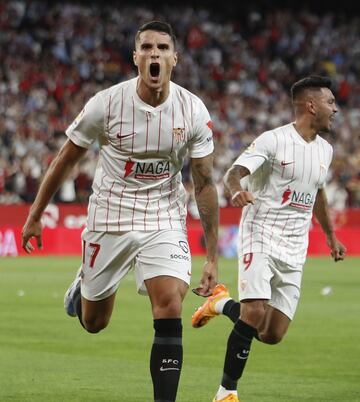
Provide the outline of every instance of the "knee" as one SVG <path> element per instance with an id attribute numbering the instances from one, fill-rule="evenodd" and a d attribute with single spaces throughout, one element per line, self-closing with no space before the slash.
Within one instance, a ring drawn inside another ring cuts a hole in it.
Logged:
<path id="1" fill-rule="evenodd" d="M 161 318 L 180 317 L 181 315 L 182 305 L 181 301 L 176 298 L 172 297 L 164 297 L 156 303 L 157 304 L 153 306 L 153 316 L 156 318 Z"/>
<path id="2" fill-rule="evenodd" d="M 283 338 L 284 334 L 279 332 L 280 331 L 273 330 L 271 331 L 267 330 L 269 331 L 260 332 L 259 335 L 260 340 L 264 343 L 272 345 L 278 344 Z"/>
<path id="3" fill-rule="evenodd" d="M 101 318 L 96 317 L 92 318 L 93 317 L 88 317 L 83 319 L 83 325 L 86 331 L 90 333 L 97 333 L 106 328 L 108 324 L 108 320 L 105 319 L 100 317 Z"/>

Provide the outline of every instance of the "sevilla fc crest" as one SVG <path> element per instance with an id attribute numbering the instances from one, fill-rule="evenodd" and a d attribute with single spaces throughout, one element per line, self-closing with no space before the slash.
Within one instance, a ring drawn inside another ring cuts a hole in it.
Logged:
<path id="1" fill-rule="evenodd" d="M 173 128 L 173 136 L 176 142 L 176 143 L 185 142 L 186 139 L 185 128 Z"/>

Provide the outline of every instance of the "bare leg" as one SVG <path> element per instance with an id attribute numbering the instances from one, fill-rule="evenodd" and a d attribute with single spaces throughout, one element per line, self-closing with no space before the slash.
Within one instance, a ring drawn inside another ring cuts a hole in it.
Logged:
<path id="1" fill-rule="evenodd" d="M 266 305 L 266 312 L 263 320 L 259 326 L 257 327 L 258 331 L 259 339 L 263 342 L 269 344 L 275 344 L 280 342 L 286 333 L 291 322 L 291 320 L 283 313 L 272 306 Z"/>
<path id="2" fill-rule="evenodd" d="M 81 296 L 82 322 L 86 330 L 91 333 L 96 333 L 100 331 L 105 328 L 108 324 L 110 320 L 115 300 L 115 293 L 105 299 L 98 301 L 90 301 Z"/>
<path id="3" fill-rule="evenodd" d="M 168 276 L 160 276 L 145 281 L 145 283 L 149 296 L 151 302 L 153 315 L 154 319 L 165 318 L 180 318 L 182 310 L 182 302 L 188 289 L 188 285 L 180 279 Z"/>

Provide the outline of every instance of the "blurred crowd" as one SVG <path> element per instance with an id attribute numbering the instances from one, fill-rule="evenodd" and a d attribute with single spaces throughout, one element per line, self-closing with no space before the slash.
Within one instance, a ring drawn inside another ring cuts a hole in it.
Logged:
<path id="1" fill-rule="evenodd" d="M 174 71 L 173 80 L 201 97 L 207 106 L 212 117 L 216 144 L 215 171 L 221 207 L 230 204 L 224 193 L 221 181 L 224 173 L 241 151 L 265 130 L 287 123 L 293 119 L 289 91 L 291 84 L 300 78 L 311 73 L 324 74 L 332 78 L 339 108 L 333 131 L 325 137 L 334 147 L 335 155 L 327 185 L 329 201 L 333 209 L 341 210 L 347 207 L 360 207 L 360 81 L 360 18 L 329 13 L 321 16 L 307 11 L 277 10 L 262 12 L 256 9 L 230 17 L 207 9 L 194 9 L 189 6 L 159 6 L 156 10 L 142 6 L 112 6 L 95 3 L 84 5 L 63 2 L 17 1 L 4 2 L 0 0 L 0 203 L 32 202 L 40 181 L 51 160 L 65 139 L 64 131 L 80 111 L 85 103 L 95 92 L 136 75 L 132 61 L 133 39 L 137 29 L 141 24 L 153 19 L 165 20 L 173 24 L 178 40 L 179 63 Z M 98 148 L 94 146 L 57 193 L 55 202 L 86 202 L 90 192 Z M 191 178 L 186 166 L 183 179 L 188 190 L 190 211 L 193 207 Z"/>

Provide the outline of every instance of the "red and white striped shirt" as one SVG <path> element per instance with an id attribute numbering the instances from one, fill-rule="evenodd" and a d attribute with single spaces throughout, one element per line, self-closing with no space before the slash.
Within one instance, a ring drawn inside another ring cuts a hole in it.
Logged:
<path id="1" fill-rule="evenodd" d="M 301 264 L 305 262 L 308 245 L 308 235 L 315 199 L 318 189 L 323 187 L 332 158 L 333 153 L 332 146 L 324 139 L 317 135 L 314 141 L 308 143 L 299 134 L 292 123 L 263 133 L 243 152 L 233 164 L 247 167 L 251 173 L 248 177 L 248 189 L 253 195 L 255 199 L 255 204 L 244 207 L 240 223 L 239 236 L 239 255 L 255 252 L 262 252 L 267 253 L 287 263 Z"/>
<path id="2" fill-rule="evenodd" d="M 193 158 L 199 158 L 211 154 L 214 148 L 212 134 L 210 116 L 204 104 L 198 97 L 170 81 L 170 92 L 166 101 L 154 108 L 141 100 L 136 91 L 138 77 L 99 92 L 89 100 L 79 115 L 66 131 L 67 136 L 77 145 L 87 148 L 98 138 L 100 148 L 99 159 L 93 183 L 93 193 L 89 198 L 87 229 L 94 231 L 116 232 L 133 230 L 146 231 L 165 229 L 185 229 L 186 210 L 185 203 L 185 190 L 182 184 L 181 172 L 186 154 Z"/>

